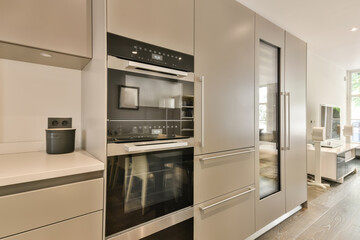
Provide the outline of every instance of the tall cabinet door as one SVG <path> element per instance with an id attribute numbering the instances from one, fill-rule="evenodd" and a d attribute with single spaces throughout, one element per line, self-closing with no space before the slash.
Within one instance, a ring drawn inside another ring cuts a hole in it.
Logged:
<path id="1" fill-rule="evenodd" d="M 238 149 L 254 146 L 254 41 L 255 13 L 234 0 L 195 0 L 195 75 L 197 79 L 195 87 L 195 146 L 195 155 Z"/>
<path id="2" fill-rule="evenodd" d="M 306 162 L 306 97 L 307 47 L 306 43 L 299 39 L 289 33 L 286 33 L 285 38 L 285 83 L 286 101 L 285 106 L 287 110 L 286 125 L 286 143 L 285 160 L 286 178 L 286 211 L 289 211 L 303 203 L 307 200 L 307 185 Z"/>
<path id="3" fill-rule="evenodd" d="M 257 14 L 256 18 L 255 73 L 255 84 L 256 88 L 255 107 L 256 116 L 255 145 L 256 152 L 255 157 L 255 168 L 257 176 L 255 180 L 256 190 L 256 229 L 258 230 L 265 226 L 285 213 L 285 181 L 284 156 L 285 152 L 284 145 L 284 116 L 285 118 L 284 106 L 284 30 L 275 25 Z"/>

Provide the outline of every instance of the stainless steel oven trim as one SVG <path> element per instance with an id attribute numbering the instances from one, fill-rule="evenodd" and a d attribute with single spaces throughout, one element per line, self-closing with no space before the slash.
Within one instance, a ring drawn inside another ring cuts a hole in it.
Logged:
<path id="1" fill-rule="evenodd" d="M 149 71 L 162 73 L 171 75 L 179 77 L 184 77 L 188 76 L 188 73 L 186 72 L 172 69 L 161 67 L 148 64 L 140 63 L 132 61 L 128 61 L 127 65 L 127 69 L 129 68 L 133 69 L 137 69 Z"/>
<path id="2" fill-rule="evenodd" d="M 178 211 L 164 216 L 138 226 L 129 229 L 119 233 L 106 237 L 107 240 L 130 240 L 139 239 L 143 238 L 167 228 L 189 219 L 193 217 L 193 207 L 189 207 Z"/>
<path id="3" fill-rule="evenodd" d="M 190 72 L 185 72 L 156 66 L 152 65 L 135 62 L 117 58 L 112 56 L 108 56 L 108 68 L 118 70 L 137 73 L 153 76 L 179 80 L 184 81 L 189 81 L 194 82 L 194 74 Z"/>
<path id="4" fill-rule="evenodd" d="M 187 138 L 189 139 L 174 140 L 170 140 L 148 141 L 143 142 L 127 143 L 108 143 L 107 146 L 107 157 L 116 156 L 134 154 L 147 152 L 162 151 L 178 149 L 193 147 L 194 147 L 194 139 L 192 138 Z M 159 143 L 157 144 L 162 145 L 164 146 L 158 148 L 146 149 L 135 151 L 130 151 L 130 153 L 127 149 L 130 144 L 134 144 L 138 145 L 145 144 L 150 144 L 148 143 L 154 144 Z M 186 143 L 181 146 L 168 147 L 164 144 L 169 143 L 175 143 L 173 142 Z"/>
<path id="5" fill-rule="evenodd" d="M 188 145 L 189 144 L 185 141 L 173 141 L 169 142 L 165 141 L 167 142 L 163 142 L 156 144 L 157 143 L 145 144 L 140 144 L 134 143 L 126 144 L 124 145 L 127 152 L 131 153 L 141 151 L 149 151 L 167 148 L 182 147 L 187 147 Z"/>

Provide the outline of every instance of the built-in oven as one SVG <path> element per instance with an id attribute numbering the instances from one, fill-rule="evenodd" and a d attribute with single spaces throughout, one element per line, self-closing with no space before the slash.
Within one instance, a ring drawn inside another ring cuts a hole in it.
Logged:
<path id="1" fill-rule="evenodd" d="M 108 89 L 107 134 L 108 140 L 107 157 L 107 186 L 105 231 L 108 239 L 161 239 L 175 231 L 180 234 L 178 239 L 191 239 L 193 229 L 186 226 L 192 225 L 193 186 L 193 177 L 194 91 L 193 56 L 108 33 Z"/>
<path id="2" fill-rule="evenodd" d="M 152 141 L 157 140 L 180 139 L 193 137 L 194 131 L 194 84 L 193 63 L 193 56 L 158 47 L 112 34 L 108 33 L 108 142 Z"/>
<path id="3" fill-rule="evenodd" d="M 170 142 L 166 141 L 163 143 L 146 144 L 147 150 L 142 150 L 145 144 L 139 144 L 132 143 L 130 148 L 126 147 L 127 144 L 121 144 L 128 153 L 123 155 L 117 153 L 113 156 L 108 156 L 107 165 L 106 230 L 106 236 L 112 235 L 177 211 L 184 209 L 193 205 L 193 149 L 190 144 L 181 148 L 174 147 L 169 149 L 165 147 L 158 150 L 159 145 L 175 144 L 178 142 Z M 154 146 L 156 151 L 150 150 L 149 146 Z M 188 144 L 187 140 L 179 143 Z"/>

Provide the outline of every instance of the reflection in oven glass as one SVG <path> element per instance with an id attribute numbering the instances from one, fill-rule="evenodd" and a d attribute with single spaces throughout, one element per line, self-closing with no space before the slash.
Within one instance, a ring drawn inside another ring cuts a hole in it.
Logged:
<path id="1" fill-rule="evenodd" d="M 193 148 L 186 148 L 186 149 L 163 151 L 122 156 L 110 157 L 108 159 L 107 203 L 106 211 L 106 235 L 108 236 L 145 222 L 192 205 L 193 201 Z"/>

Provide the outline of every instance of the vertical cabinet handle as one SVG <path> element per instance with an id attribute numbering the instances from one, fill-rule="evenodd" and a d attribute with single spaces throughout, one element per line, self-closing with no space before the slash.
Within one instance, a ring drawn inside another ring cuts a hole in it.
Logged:
<path id="1" fill-rule="evenodd" d="M 205 142 L 204 131 L 204 121 L 205 115 L 204 117 L 205 111 L 204 107 L 205 99 L 205 77 L 203 76 L 200 77 L 201 85 L 201 147 L 203 148 L 205 145 L 204 140 Z"/>
<path id="2" fill-rule="evenodd" d="M 286 92 L 280 92 L 281 96 L 283 96 L 284 108 L 284 114 L 283 118 L 284 122 L 284 127 L 283 129 L 284 133 L 283 137 L 284 135 L 284 140 L 282 144 L 281 145 L 281 150 L 286 150 L 286 143 L 287 139 L 286 141 L 287 136 L 286 132 L 287 126 L 287 116 L 286 99 Z"/>
<path id="3" fill-rule="evenodd" d="M 287 145 L 286 150 L 290 150 L 290 123 L 291 123 L 290 116 L 291 116 L 290 113 L 290 92 L 287 92 L 286 94 L 288 102 L 287 100 L 287 140 L 286 138 L 287 142 Z"/>

